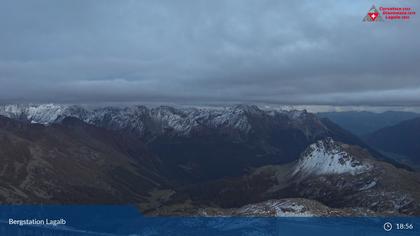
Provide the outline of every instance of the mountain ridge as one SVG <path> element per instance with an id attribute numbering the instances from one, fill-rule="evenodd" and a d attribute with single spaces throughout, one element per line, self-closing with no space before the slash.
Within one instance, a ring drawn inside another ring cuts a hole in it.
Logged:
<path id="1" fill-rule="evenodd" d="M 419 155 L 420 151 L 420 142 L 417 140 L 420 140 L 420 118 L 416 118 L 408 120 L 399 123 L 395 125 L 383 128 L 375 132 L 366 135 L 363 138 L 366 142 L 380 150 L 389 153 L 398 155 L 406 159 L 413 164 L 420 165 L 420 159 Z"/>

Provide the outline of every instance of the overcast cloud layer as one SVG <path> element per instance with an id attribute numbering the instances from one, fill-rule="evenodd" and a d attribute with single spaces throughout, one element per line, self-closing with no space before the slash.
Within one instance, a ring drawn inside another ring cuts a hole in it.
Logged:
<path id="1" fill-rule="evenodd" d="M 418 0 L 380 1 L 357 0 L 347 1 L 325 0 L 321 1 L 235 0 L 146 1 L 134 0 L 54 0 L 12 1 L 0 0 L 0 102 L 122 102 L 126 101 L 171 102 L 257 102 L 299 104 L 349 105 L 391 105 L 420 106 L 420 16 L 416 15 L 409 22 L 389 22 L 367 23 L 361 21 L 372 5 L 389 7 L 406 6 L 420 10 L 420 5 Z"/>

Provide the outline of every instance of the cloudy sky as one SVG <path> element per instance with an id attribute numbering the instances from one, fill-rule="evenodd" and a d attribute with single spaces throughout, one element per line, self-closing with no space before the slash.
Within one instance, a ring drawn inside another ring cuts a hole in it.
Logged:
<path id="1" fill-rule="evenodd" d="M 171 0 L 165 1 L 117 0 L 52 0 L 12 1 L 0 0 L 0 102 L 164 102 L 197 103 L 226 102 L 337 105 L 387 105 L 420 106 L 420 16 L 415 16 L 408 21 L 369 23 L 361 21 L 372 5 L 389 7 L 406 6 L 420 10 L 420 3 L 416 0 L 380 1 L 358 0 L 347 1 L 325 0 L 320 1 L 236 0 Z"/>

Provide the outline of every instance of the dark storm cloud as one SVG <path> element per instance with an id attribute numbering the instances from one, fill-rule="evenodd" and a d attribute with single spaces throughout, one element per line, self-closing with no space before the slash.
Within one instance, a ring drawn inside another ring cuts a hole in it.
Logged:
<path id="1" fill-rule="evenodd" d="M 101 1 L 97 0 L 47 1 L 6 1 L 0 0 L 0 100 L 5 101 L 30 101 L 75 102 L 109 101 L 234 102 L 259 102 L 305 104 L 420 105 L 420 36 L 418 15 L 406 22 L 363 23 L 362 19 L 372 5 L 372 1 L 279 1 L 275 0 L 175 1 Z M 417 9 L 420 5 L 417 1 L 374 1 L 377 6 L 408 6 Z"/>

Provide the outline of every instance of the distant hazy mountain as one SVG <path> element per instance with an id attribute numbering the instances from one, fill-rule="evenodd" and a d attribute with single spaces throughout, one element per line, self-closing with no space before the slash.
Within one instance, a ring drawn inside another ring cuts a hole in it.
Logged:
<path id="1" fill-rule="evenodd" d="M 327 118 L 331 120 L 342 127 L 348 130 L 354 134 L 361 136 L 375 131 L 385 127 L 394 125 L 402 121 L 411 119 L 416 117 L 420 117 L 420 113 L 390 111 L 381 113 L 365 112 L 352 112 L 332 112 L 318 113 L 318 116 Z"/>
<path id="2" fill-rule="evenodd" d="M 386 127 L 365 136 L 364 139 L 371 145 L 382 151 L 392 154 L 397 158 L 408 158 L 411 163 L 420 164 L 420 118 L 415 118 L 410 120 L 404 121 L 394 126 Z"/>

